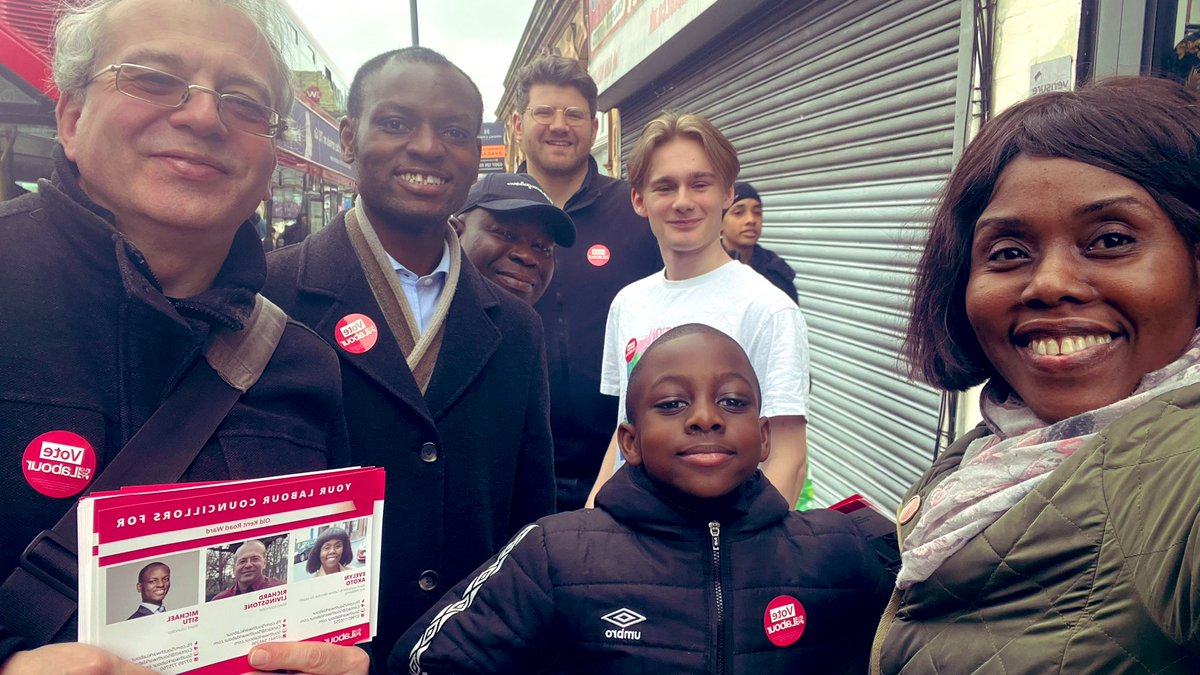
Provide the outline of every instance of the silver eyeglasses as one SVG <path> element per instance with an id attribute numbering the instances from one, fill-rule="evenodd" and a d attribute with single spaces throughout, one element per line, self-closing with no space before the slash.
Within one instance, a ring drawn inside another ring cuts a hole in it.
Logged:
<path id="1" fill-rule="evenodd" d="M 180 108 L 190 99 L 193 89 L 215 96 L 218 100 L 217 109 L 221 121 L 229 128 L 267 138 L 278 138 L 287 127 L 278 112 L 241 94 L 222 93 L 207 87 L 191 84 L 177 76 L 157 69 L 130 63 L 109 65 L 91 77 L 87 85 L 108 72 L 115 73 L 115 84 L 117 91 L 131 98 L 164 108 Z"/>
<path id="2" fill-rule="evenodd" d="M 554 122 L 558 112 L 562 111 L 567 125 L 576 127 L 585 125 L 591 120 L 592 116 L 588 110 L 575 107 L 557 108 L 547 105 L 530 106 L 526 110 L 537 123 L 549 125 Z"/>

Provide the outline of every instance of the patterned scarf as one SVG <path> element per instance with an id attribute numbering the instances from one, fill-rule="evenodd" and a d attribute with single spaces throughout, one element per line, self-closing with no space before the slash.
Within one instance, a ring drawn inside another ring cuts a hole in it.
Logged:
<path id="1" fill-rule="evenodd" d="M 903 541 L 902 566 L 897 579 L 897 587 L 902 590 L 927 579 L 951 556 L 1006 512 L 1044 480 L 1049 474 L 1112 422 L 1152 399 L 1173 390 L 1200 382 L 1200 330 L 1196 330 L 1184 353 L 1172 363 L 1144 376 L 1130 396 L 1104 407 L 1046 425 L 1012 392 L 1000 400 L 1001 389 L 989 381 L 981 395 L 981 413 L 992 434 L 973 441 L 964 452 L 959 469 L 930 491 L 920 519 Z"/>
<path id="2" fill-rule="evenodd" d="M 360 194 L 353 208 L 346 213 L 345 220 L 348 237 L 363 270 L 368 284 L 422 394 L 427 390 L 440 352 L 449 308 L 456 293 L 461 267 L 461 247 L 453 227 L 446 225 L 445 233 L 450 253 L 450 269 L 434 310 L 432 320 L 421 333 L 393 268 L 362 203 Z"/>

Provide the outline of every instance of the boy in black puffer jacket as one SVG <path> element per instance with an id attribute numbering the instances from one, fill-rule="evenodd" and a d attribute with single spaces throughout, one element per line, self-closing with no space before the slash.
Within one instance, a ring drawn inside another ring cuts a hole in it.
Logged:
<path id="1" fill-rule="evenodd" d="M 504 549 L 451 591 L 401 638 L 388 662 L 392 673 L 508 673 L 545 671 L 563 673 L 865 673 L 873 631 L 893 585 L 859 530 L 842 514 L 829 511 L 793 512 L 756 468 L 768 456 L 769 424 L 759 416 L 759 387 L 752 366 L 737 342 L 713 328 L 690 323 L 667 332 L 648 348 L 630 376 L 626 423 L 619 430 L 619 443 L 628 462 L 598 494 L 597 508 L 549 516 L 521 530 Z"/>

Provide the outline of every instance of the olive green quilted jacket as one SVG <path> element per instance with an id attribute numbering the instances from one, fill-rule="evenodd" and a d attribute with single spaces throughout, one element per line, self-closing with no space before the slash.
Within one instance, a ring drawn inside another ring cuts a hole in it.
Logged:
<path id="1" fill-rule="evenodd" d="M 895 594 L 877 634 L 873 667 L 884 673 L 1004 673 L 1200 673 L 1200 409 L 1200 385 L 1189 386 L 1153 399 L 1112 424 L 1047 477 L 1037 488 L 945 562 L 929 579 Z M 987 432 L 977 428 L 944 453 L 902 502 L 927 493 L 957 468 L 968 443 Z M 919 519 L 919 514 L 900 528 L 902 539 Z"/>

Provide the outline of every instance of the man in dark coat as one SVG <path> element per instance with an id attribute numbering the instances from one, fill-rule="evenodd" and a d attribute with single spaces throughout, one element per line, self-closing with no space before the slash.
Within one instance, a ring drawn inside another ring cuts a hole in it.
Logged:
<path id="1" fill-rule="evenodd" d="M 271 253 L 267 295 L 333 345 L 340 355 L 353 462 L 387 469 L 379 627 L 373 644 L 384 656 L 399 635 L 452 584 L 493 553 L 518 527 L 554 510 L 554 491 L 543 341 L 537 315 L 523 302 L 483 278 L 463 254 L 447 218 L 462 205 L 477 174 L 482 104 L 477 88 L 463 72 L 434 51 L 411 47 L 375 57 L 358 70 L 350 89 L 347 118 L 341 124 L 342 155 L 357 168 L 360 196 L 356 205 L 300 245 Z"/>
<path id="2" fill-rule="evenodd" d="M 301 213 L 297 217 L 293 223 L 287 226 L 281 236 L 281 245 L 285 246 L 300 243 L 309 235 L 311 230 L 307 214 Z"/>
<path id="3" fill-rule="evenodd" d="M 565 210 L 575 224 L 580 245 L 555 252 L 556 274 L 535 306 L 546 333 L 558 508 L 567 511 L 583 507 L 597 475 L 615 425 L 619 422 L 616 398 L 600 393 L 600 368 L 606 321 L 610 305 L 619 289 L 664 268 L 658 246 L 646 220 L 632 210 L 630 185 L 625 181 L 602 175 L 590 153 L 598 129 L 596 84 L 578 60 L 548 55 L 526 64 L 518 73 L 517 108 L 512 117 L 513 132 L 528 160 L 518 169 L 533 176 L 557 206 Z"/>

